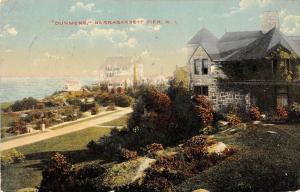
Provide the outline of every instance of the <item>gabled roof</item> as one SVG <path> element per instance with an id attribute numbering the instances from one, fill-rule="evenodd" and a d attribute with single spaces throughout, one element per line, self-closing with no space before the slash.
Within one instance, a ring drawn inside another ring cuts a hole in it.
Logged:
<path id="1" fill-rule="evenodd" d="M 217 47 L 218 38 L 208 30 L 205 28 L 203 28 L 198 32 L 193 37 L 188 43 L 190 45 L 201 45 L 210 56 L 211 57 L 214 59 L 214 56 L 219 53 L 219 51 Z"/>
<path id="2" fill-rule="evenodd" d="M 223 35 L 218 43 L 218 48 L 220 53 L 222 53 L 235 50 L 246 46 L 260 37 L 264 35 L 263 34 L 261 31 L 242 31 L 240 32 L 227 32 Z"/>
<path id="3" fill-rule="evenodd" d="M 188 43 L 189 44 L 200 44 L 204 42 L 215 43 L 219 40 L 218 39 L 215 35 L 205 28 L 202 28 L 201 30 L 196 33 Z"/>
<path id="4" fill-rule="evenodd" d="M 203 47 L 212 60 L 226 61 L 237 60 L 243 60 L 265 58 L 275 47 L 281 46 L 290 51 L 294 53 L 300 58 L 300 46 L 297 44 L 300 40 L 299 38 L 294 39 L 292 40 L 288 37 L 281 33 L 278 29 L 274 28 L 264 35 L 261 31 L 252 31 L 230 32 L 226 32 L 219 40 L 209 31 L 205 28 L 203 28 L 187 43 L 190 45 L 198 45 Z"/>
<path id="5" fill-rule="evenodd" d="M 229 60 L 245 60 L 256 59 L 265 58 L 271 51 L 280 46 L 295 54 L 299 57 L 300 57 L 300 49 L 298 45 L 283 34 L 276 28 L 273 28 L 273 29 L 247 46 L 241 49 L 235 54 L 228 58 L 226 59 Z"/>

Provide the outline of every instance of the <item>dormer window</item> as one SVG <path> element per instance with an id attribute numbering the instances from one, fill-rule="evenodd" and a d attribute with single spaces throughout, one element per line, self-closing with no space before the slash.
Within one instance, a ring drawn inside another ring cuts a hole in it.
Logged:
<path id="1" fill-rule="evenodd" d="M 208 74 L 208 59 L 204 59 L 200 60 L 201 59 L 195 59 L 194 62 L 194 69 L 195 75 L 201 75 L 199 74 L 206 75 Z"/>
<path id="2" fill-rule="evenodd" d="M 208 59 L 202 59 L 202 74 L 204 75 L 208 74 Z"/>
<path id="3" fill-rule="evenodd" d="M 201 60 L 199 59 L 195 59 L 194 62 L 194 71 L 195 75 L 200 75 L 201 69 Z"/>

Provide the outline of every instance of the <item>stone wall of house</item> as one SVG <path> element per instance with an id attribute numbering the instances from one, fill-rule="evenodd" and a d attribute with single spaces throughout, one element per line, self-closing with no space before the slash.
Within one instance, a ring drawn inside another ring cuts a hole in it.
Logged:
<path id="1" fill-rule="evenodd" d="M 244 93 L 243 91 L 236 89 L 232 88 L 227 90 L 220 89 L 217 85 L 218 84 L 210 84 L 209 87 L 209 94 L 208 96 L 213 106 L 214 110 L 218 111 L 226 109 L 229 105 L 239 106 L 244 110 L 248 110 L 248 109 L 250 106 L 250 94 L 248 93 Z"/>

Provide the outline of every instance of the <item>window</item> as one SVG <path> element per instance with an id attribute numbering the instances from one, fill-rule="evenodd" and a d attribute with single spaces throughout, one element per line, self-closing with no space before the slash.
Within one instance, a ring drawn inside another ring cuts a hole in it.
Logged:
<path id="1" fill-rule="evenodd" d="M 199 59 L 195 59 L 194 62 L 194 69 L 195 75 L 199 75 L 201 70 L 201 63 Z"/>
<path id="2" fill-rule="evenodd" d="M 277 95 L 276 99 L 277 107 L 284 107 L 288 106 L 288 92 L 287 88 L 281 87 L 283 88 L 277 88 Z"/>
<path id="3" fill-rule="evenodd" d="M 194 93 L 198 95 L 203 95 L 208 96 L 208 86 L 195 86 L 194 89 Z"/>
<path id="4" fill-rule="evenodd" d="M 276 74 L 278 66 L 278 62 L 275 58 L 275 60 L 273 60 L 272 65 L 272 73 L 275 74 Z"/>
<path id="5" fill-rule="evenodd" d="M 208 59 L 202 59 L 202 74 L 208 74 Z"/>
<path id="6" fill-rule="evenodd" d="M 289 72 L 293 70 L 292 69 L 291 63 L 289 59 L 286 59 L 285 61 L 286 67 Z"/>

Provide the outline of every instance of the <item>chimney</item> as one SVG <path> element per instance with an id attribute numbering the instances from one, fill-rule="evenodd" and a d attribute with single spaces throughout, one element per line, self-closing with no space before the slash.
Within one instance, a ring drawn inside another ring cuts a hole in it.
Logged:
<path id="1" fill-rule="evenodd" d="M 267 33 L 269 31 L 273 28 L 274 28 L 274 27 L 278 29 L 280 28 L 279 23 L 279 15 L 277 11 L 267 11 L 263 13 L 262 20 L 262 31 L 263 33 Z"/>

